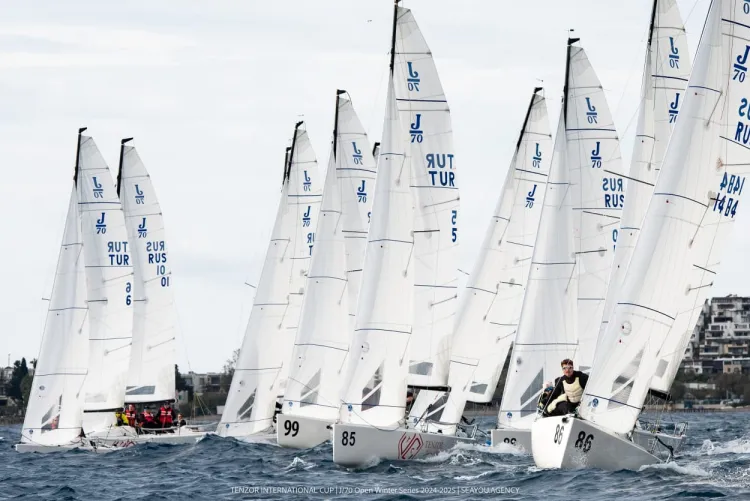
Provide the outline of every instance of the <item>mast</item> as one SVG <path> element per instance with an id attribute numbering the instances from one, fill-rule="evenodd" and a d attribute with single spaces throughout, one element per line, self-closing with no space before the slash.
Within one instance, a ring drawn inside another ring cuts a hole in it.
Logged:
<path id="1" fill-rule="evenodd" d="M 82 133 L 87 130 L 87 127 L 81 127 L 78 131 L 78 136 L 76 154 L 74 173 L 74 184 L 78 185 L 77 184 L 78 173 L 79 163 L 81 140 Z"/>
<path id="2" fill-rule="evenodd" d="M 337 145 L 338 124 L 339 110 L 339 96 L 347 92 L 345 90 L 337 89 L 336 94 L 336 103 L 334 123 L 333 136 L 333 156 L 334 160 L 336 159 Z"/>
<path id="3" fill-rule="evenodd" d="M 116 187 L 118 198 L 120 197 L 122 176 L 122 171 L 124 151 L 124 145 L 128 142 L 134 138 L 130 138 L 125 138 L 121 140 L 121 144 L 119 161 L 117 178 L 116 181 Z"/>
<path id="4" fill-rule="evenodd" d="M 294 148 L 296 143 L 297 133 L 300 126 L 305 122 L 300 121 L 295 124 L 295 128 L 291 147 L 286 149 L 289 153 L 285 172 L 284 177 L 284 181 L 288 180 L 290 175 L 293 158 Z"/>
<path id="5" fill-rule="evenodd" d="M 394 71 L 395 57 L 396 30 L 397 28 L 398 6 L 399 0 L 394 0 L 394 11 L 392 33 L 391 53 L 390 62 L 390 72 L 392 76 Z"/>
<path id="6" fill-rule="evenodd" d="M 516 146 L 516 150 L 520 147 L 528 122 L 532 108 L 534 104 L 535 98 L 538 92 L 542 91 L 542 87 L 535 87 L 525 116 L 519 136 Z"/>
<path id="7" fill-rule="evenodd" d="M 567 54 L 566 63 L 564 86 L 563 101 L 563 119 L 565 124 L 567 125 L 567 104 L 568 100 L 569 80 L 569 73 L 570 63 L 572 44 L 580 40 L 580 38 L 568 38 Z"/>
<path id="8" fill-rule="evenodd" d="M 657 5 L 658 0 L 653 0 L 653 3 L 650 22 L 648 40 L 647 44 L 649 48 L 652 44 L 652 40 L 655 22 L 656 17 Z"/>

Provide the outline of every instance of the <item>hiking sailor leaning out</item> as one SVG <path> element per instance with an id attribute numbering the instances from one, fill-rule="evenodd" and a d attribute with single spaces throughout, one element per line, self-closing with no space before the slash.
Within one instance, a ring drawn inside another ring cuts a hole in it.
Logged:
<path id="1" fill-rule="evenodd" d="M 549 397 L 548 402 L 544 411 L 544 415 L 551 416 L 557 416 L 572 413 L 579 405 L 588 379 L 588 375 L 580 371 L 575 371 L 572 359 L 566 359 L 561 362 L 563 376 L 555 379 L 554 389 Z"/>

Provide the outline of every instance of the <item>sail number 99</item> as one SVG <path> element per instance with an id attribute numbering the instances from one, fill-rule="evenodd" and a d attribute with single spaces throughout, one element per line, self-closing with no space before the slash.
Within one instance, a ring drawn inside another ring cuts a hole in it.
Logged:
<path id="1" fill-rule="evenodd" d="M 344 446 L 354 446 L 355 444 L 355 433 L 357 433 L 353 431 L 351 432 L 344 431 L 342 434 L 342 438 L 341 443 Z"/>
<path id="2" fill-rule="evenodd" d="M 293 438 L 294 437 L 298 435 L 299 430 L 299 422 L 295 421 L 286 421 L 284 424 L 284 429 L 285 431 L 284 435 L 287 436 L 291 433 Z"/>

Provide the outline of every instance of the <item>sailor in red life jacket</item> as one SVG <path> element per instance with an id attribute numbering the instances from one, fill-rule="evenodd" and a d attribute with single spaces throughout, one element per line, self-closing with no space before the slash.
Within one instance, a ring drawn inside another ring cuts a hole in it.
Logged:
<path id="1" fill-rule="evenodd" d="M 160 407 L 158 419 L 160 424 L 162 428 L 171 428 L 173 421 L 172 414 L 172 410 L 169 402 L 164 402 L 166 403 Z"/>
<path id="2" fill-rule="evenodd" d="M 156 426 L 156 422 L 154 418 L 149 409 L 144 409 L 142 423 L 143 428 L 155 428 Z"/>
<path id="3" fill-rule="evenodd" d="M 125 417 L 127 421 L 129 426 L 136 427 L 137 417 L 137 416 L 134 404 L 130 404 L 126 410 L 125 413 Z"/>

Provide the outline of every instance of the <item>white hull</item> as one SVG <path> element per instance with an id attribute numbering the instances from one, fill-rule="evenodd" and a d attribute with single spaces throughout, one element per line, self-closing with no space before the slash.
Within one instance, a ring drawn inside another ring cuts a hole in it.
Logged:
<path id="1" fill-rule="evenodd" d="M 297 416 L 291 415 L 277 414 L 277 442 L 279 446 L 292 448 L 303 449 L 314 447 L 327 441 L 331 440 L 332 428 L 332 422 L 306 416 Z"/>
<path id="2" fill-rule="evenodd" d="M 53 453 L 70 451 L 76 449 L 82 450 L 95 453 L 105 453 L 114 451 L 125 447 L 116 447 L 100 446 L 93 442 L 81 443 L 53 446 L 29 443 L 20 443 L 15 445 L 15 450 L 19 453 Z"/>
<path id="3" fill-rule="evenodd" d="M 412 429 L 381 430 L 365 425 L 343 424 L 334 424 L 332 440 L 333 446 L 333 459 L 336 464 L 349 467 L 362 466 L 379 459 L 396 460 L 409 460 L 423 458 L 450 449 L 458 443 L 476 443 L 475 439 L 458 437 L 444 434 L 420 432 Z"/>
<path id="4" fill-rule="evenodd" d="M 507 428 L 500 428 L 491 430 L 491 446 L 508 445 L 518 448 L 528 453 L 531 453 L 532 447 L 531 435 L 531 430 Z"/>
<path id="5" fill-rule="evenodd" d="M 659 459 L 634 443 L 624 438 L 606 431 L 592 423 L 567 415 L 537 419 L 532 426 L 532 452 L 536 466 L 543 468 L 553 468 L 572 469 L 589 467 L 612 471 L 625 469 L 636 470 L 645 465 L 661 463 Z"/>
<path id="6" fill-rule="evenodd" d="M 651 453 L 660 457 L 663 455 L 669 456 L 670 452 L 669 448 L 672 448 L 671 453 L 676 454 L 681 447 L 685 439 L 685 435 L 673 435 L 665 433 L 655 433 L 645 430 L 635 429 L 631 438 L 633 442 Z"/>
<path id="7" fill-rule="evenodd" d="M 202 432 L 196 431 L 187 427 L 182 427 L 174 429 L 174 433 L 158 433 L 160 434 L 145 432 L 140 434 L 136 433 L 134 428 L 127 426 L 115 427 L 106 432 L 100 432 L 90 438 L 96 442 L 97 446 L 120 447 L 127 447 L 144 443 L 151 443 L 170 444 L 174 445 L 181 444 L 191 444 L 197 442 L 207 435 L 207 432 Z"/>

